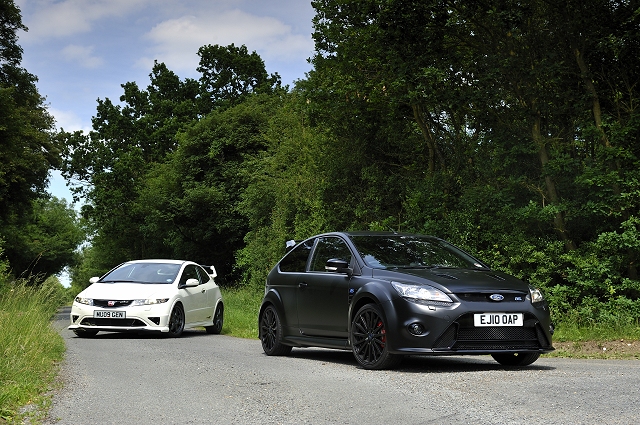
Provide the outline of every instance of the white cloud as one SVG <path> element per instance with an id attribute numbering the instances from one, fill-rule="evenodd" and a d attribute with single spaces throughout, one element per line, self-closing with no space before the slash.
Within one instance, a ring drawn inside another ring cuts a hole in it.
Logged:
<path id="1" fill-rule="evenodd" d="M 294 34 L 291 27 L 272 17 L 253 15 L 236 9 L 194 16 L 187 15 L 174 19 L 166 20 L 156 25 L 146 34 L 146 38 L 152 42 L 152 57 L 144 57 L 138 61 L 138 65 L 148 69 L 155 59 L 166 64 L 170 68 L 177 71 L 194 71 L 198 64 L 197 49 L 208 44 L 228 45 L 233 43 L 237 46 L 245 44 L 250 52 L 257 51 L 264 61 L 286 61 L 296 59 L 313 51 L 313 43 L 310 36 Z"/>
<path id="2" fill-rule="evenodd" d="M 58 130 L 63 129 L 67 132 L 82 131 L 87 134 L 92 130 L 91 123 L 84 120 L 72 111 L 58 109 L 49 107 L 48 112 L 56 119 L 56 126 Z"/>
<path id="3" fill-rule="evenodd" d="M 17 3 L 24 15 L 30 17 L 26 23 L 30 30 L 20 38 L 26 41 L 45 41 L 51 38 L 64 37 L 91 31 L 95 22 L 108 17 L 123 16 L 143 5 L 150 0 L 65 0 L 61 1 L 51 0 L 18 0 Z"/>
<path id="4" fill-rule="evenodd" d="M 65 47 L 62 51 L 62 56 L 68 61 L 78 62 L 83 68 L 94 69 L 99 67 L 104 64 L 104 60 L 102 58 L 92 55 L 94 48 L 93 46 L 81 46 L 72 44 Z"/>

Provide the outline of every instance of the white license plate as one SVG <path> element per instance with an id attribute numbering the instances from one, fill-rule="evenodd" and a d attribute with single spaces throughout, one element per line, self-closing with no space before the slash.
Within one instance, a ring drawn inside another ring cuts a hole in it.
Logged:
<path id="1" fill-rule="evenodd" d="M 122 319 L 126 318 L 126 312 L 124 311 L 102 310 L 95 310 L 94 313 L 94 317 L 97 318 L 109 318 Z"/>
<path id="2" fill-rule="evenodd" d="M 481 314 L 474 314 L 474 325 L 477 327 L 500 326 L 523 326 L 523 313 L 483 313 Z"/>

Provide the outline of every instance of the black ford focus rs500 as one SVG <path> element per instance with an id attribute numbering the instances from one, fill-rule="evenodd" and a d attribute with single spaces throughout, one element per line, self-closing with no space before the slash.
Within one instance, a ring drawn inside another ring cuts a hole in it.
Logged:
<path id="1" fill-rule="evenodd" d="M 296 244 L 269 273 L 259 314 L 259 336 L 266 355 L 287 355 L 293 347 L 320 347 L 351 350 L 359 364 L 366 369 L 382 369 L 395 367 L 405 355 L 490 355 L 503 366 L 526 366 L 536 361 L 541 354 L 553 351 L 552 340 L 553 329 L 548 304 L 539 290 L 512 276 L 491 269 L 484 263 L 443 240 L 432 236 L 378 232 L 337 232 L 317 235 Z"/>

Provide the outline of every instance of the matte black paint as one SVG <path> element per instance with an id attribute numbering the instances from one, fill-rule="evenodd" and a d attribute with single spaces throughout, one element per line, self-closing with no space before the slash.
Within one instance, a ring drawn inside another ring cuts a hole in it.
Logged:
<path id="1" fill-rule="evenodd" d="M 513 353 L 544 353 L 553 351 L 551 330 L 552 326 L 548 305 L 545 301 L 533 305 L 529 298 L 529 284 L 499 271 L 491 270 L 482 262 L 483 268 L 473 269 L 432 268 L 428 269 L 404 269 L 392 270 L 369 267 L 360 256 L 349 236 L 362 234 L 387 236 L 393 233 L 337 232 L 314 236 L 301 243 L 314 243 L 314 248 L 309 251 L 309 259 L 313 256 L 317 239 L 336 236 L 347 244 L 352 254 L 349 273 L 307 271 L 310 266 L 310 259 L 304 272 L 282 272 L 277 264 L 268 275 L 265 293 L 259 315 L 268 304 L 276 307 L 283 323 L 283 344 L 299 347 L 320 347 L 350 350 L 349 329 L 354 314 L 363 304 L 374 303 L 380 306 L 387 322 L 387 341 L 390 353 L 399 354 L 444 355 Z M 391 285 L 391 280 L 400 282 L 424 284 L 440 289 L 454 301 L 451 305 L 423 304 L 402 298 Z M 473 328 L 473 313 L 520 312 L 525 314 L 525 329 L 493 329 Z M 464 336 L 473 339 L 475 333 L 496 335 L 506 340 L 485 344 L 480 341 L 457 341 Z M 512 336 L 523 332 L 536 336 L 534 346 L 511 340 Z M 426 331 L 418 336 L 410 333 L 410 325 L 420 323 Z M 488 297 L 493 294 L 502 294 L 506 300 L 497 302 Z"/>

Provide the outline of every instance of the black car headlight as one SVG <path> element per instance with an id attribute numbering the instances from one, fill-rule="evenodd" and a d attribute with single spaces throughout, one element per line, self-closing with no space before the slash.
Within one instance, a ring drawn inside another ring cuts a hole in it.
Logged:
<path id="1" fill-rule="evenodd" d="M 427 285 L 420 285 L 403 283 L 392 281 L 391 284 L 401 297 L 418 301 L 429 301 L 436 302 L 453 303 L 452 299 L 446 294 L 437 288 Z"/>
<path id="2" fill-rule="evenodd" d="M 533 304 L 538 303 L 544 301 L 544 297 L 542 293 L 539 289 L 532 286 L 529 286 L 530 299 Z"/>

